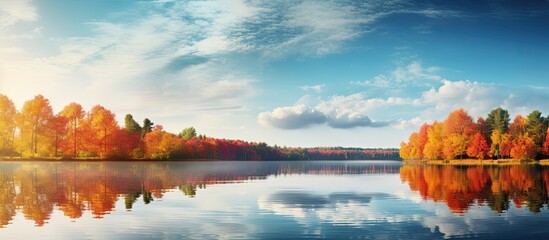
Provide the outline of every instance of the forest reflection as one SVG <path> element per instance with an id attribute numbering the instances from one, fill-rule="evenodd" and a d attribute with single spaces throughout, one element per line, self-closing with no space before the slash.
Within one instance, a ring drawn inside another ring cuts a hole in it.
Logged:
<path id="1" fill-rule="evenodd" d="M 503 213 L 513 206 L 517 208 L 525 208 L 534 213 L 540 212 L 544 205 L 548 204 L 549 168 L 536 165 L 490 166 L 472 166 L 468 167 L 448 166 L 434 166 L 403 166 L 400 171 L 401 180 L 408 183 L 411 190 L 418 192 L 424 200 L 433 200 L 437 202 L 444 202 L 453 213 L 464 215 L 473 205 L 482 206 L 486 205 L 495 212 L 499 214 Z"/>
<path id="2" fill-rule="evenodd" d="M 197 189 L 202 189 L 214 184 L 237 183 L 253 179 L 265 179 L 269 176 L 293 174 L 327 174 L 331 175 L 348 174 L 377 174 L 386 173 L 397 174 L 401 164 L 397 162 L 353 162 L 310 161 L 306 162 L 116 162 L 81 162 L 49 163 L 44 162 L 6 163 L 0 164 L 0 227 L 7 227 L 17 214 L 22 214 L 26 219 L 33 220 L 36 226 L 43 226 L 55 210 L 62 211 L 65 216 L 74 219 L 82 217 L 87 210 L 96 218 L 101 218 L 115 209 L 116 202 L 123 199 L 126 210 L 130 210 L 137 201 L 142 201 L 146 204 L 161 198 L 168 191 L 181 191 L 184 195 L 193 198 L 197 193 Z"/>

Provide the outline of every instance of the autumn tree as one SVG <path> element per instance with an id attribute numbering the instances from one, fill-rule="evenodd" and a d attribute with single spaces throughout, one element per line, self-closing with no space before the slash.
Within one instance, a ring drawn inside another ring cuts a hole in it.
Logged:
<path id="1" fill-rule="evenodd" d="M 128 153 L 134 158 L 142 158 L 144 154 L 144 147 L 141 140 L 144 136 L 145 132 L 143 128 L 136 122 L 131 114 L 127 114 L 125 117 L 125 130 L 128 135 L 123 137 L 129 142 L 123 143 L 127 147 L 133 147 Z M 150 124 L 147 126 L 151 127 L 150 119 L 143 124 Z M 135 136 L 139 136 L 136 140 Z"/>
<path id="2" fill-rule="evenodd" d="M 446 159 L 455 159 L 456 157 L 460 157 L 465 154 L 470 141 L 468 137 L 466 136 L 467 135 L 454 133 L 444 139 L 443 144 L 444 142 L 443 151 L 443 157 Z"/>
<path id="3" fill-rule="evenodd" d="M 85 113 L 81 105 L 77 103 L 73 102 L 63 108 L 59 115 L 67 119 L 67 129 L 65 139 L 66 143 L 67 141 L 67 146 L 70 146 L 73 157 L 78 157 L 78 151 L 79 133 L 83 119 L 84 119 Z"/>
<path id="4" fill-rule="evenodd" d="M 0 139 L 2 143 L 2 149 L 0 155 L 4 155 L 8 153 L 11 155 L 13 152 L 13 142 L 15 138 L 16 116 L 17 112 L 14 104 L 11 99 L 4 95 L 0 94 Z"/>
<path id="5" fill-rule="evenodd" d="M 497 130 L 494 130 L 491 135 L 491 140 L 490 155 L 498 159 L 501 158 L 502 154 L 501 153 L 501 144 L 503 135 L 501 131 Z"/>
<path id="6" fill-rule="evenodd" d="M 60 144 L 67 129 L 67 127 L 68 119 L 60 115 L 57 115 L 52 118 L 51 122 L 51 126 L 53 130 L 54 138 L 54 157 L 57 157 L 60 146 Z"/>
<path id="7" fill-rule="evenodd" d="M 424 148 L 428 141 L 428 131 L 430 127 L 430 125 L 426 123 L 421 126 L 419 131 L 418 134 L 418 157 L 421 159 L 425 158 L 424 157 Z"/>
<path id="8" fill-rule="evenodd" d="M 467 149 L 467 155 L 471 157 L 475 157 L 479 159 L 483 159 L 487 156 L 490 149 L 489 145 L 487 144 L 486 140 L 483 135 L 479 132 L 474 135 Z"/>
<path id="9" fill-rule="evenodd" d="M 188 140 L 192 138 L 197 136 L 196 129 L 193 127 L 190 127 L 183 129 L 181 133 L 179 133 L 179 137 Z"/>
<path id="10" fill-rule="evenodd" d="M 26 101 L 22 109 L 17 118 L 17 123 L 20 133 L 20 146 L 22 151 L 28 155 L 35 156 L 39 154 L 43 155 L 47 155 L 51 154 L 51 132 L 50 123 L 53 117 L 53 112 L 48 99 L 45 98 L 41 95 L 36 95 L 33 100 Z"/>
<path id="11" fill-rule="evenodd" d="M 107 157 L 112 158 L 122 159 L 126 159 L 131 157 L 136 158 L 142 158 L 144 150 L 142 145 L 142 141 L 141 137 L 139 133 L 130 133 L 125 129 L 116 128 L 111 135 L 111 149 Z"/>
<path id="12" fill-rule="evenodd" d="M 146 135 L 144 139 L 145 143 L 145 150 L 146 157 L 153 159 L 169 159 L 172 153 L 176 151 L 176 149 L 181 146 L 180 139 L 174 134 L 164 131 L 162 125 L 156 125 L 150 133 Z"/>
<path id="13" fill-rule="evenodd" d="M 410 159 L 412 158 L 410 154 L 410 150 L 411 150 L 408 144 L 404 142 L 401 142 L 399 152 L 399 156 L 403 159 Z"/>
<path id="14" fill-rule="evenodd" d="M 533 159 L 536 155 L 536 145 L 534 141 L 529 135 L 530 134 L 526 133 L 525 134 L 517 137 L 513 142 L 513 146 L 511 150 L 511 157 L 512 157 L 519 160 L 524 159 Z"/>
<path id="15" fill-rule="evenodd" d="M 466 111 L 462 109 L 458 109 L 450 113 L 446 120 L 443 122 L 444 128 L 444 133 L 448 136 L 454 134 L 458 134 L 468 136 L 472 136 L 476 131 L 476 126 L 472 118 Z"/>
<path id="16" fill-rule="evenodd" d="M 527 118 L 521 115 L 516 115 L 513 121 L 510 125 L 508 131 L 508 132 L 511 136 L 513 139 L 518 137 L 519 136 L 524 134 L 525 132 L 525 127 L 527 120 Z"/>
<path id="17" fill-rule="evenodd" d="M 443 141 L 444 139 L 444 135 L 443 124 L 435 121 L 432 126 L 428 129 L 428 140 L 425 146 L 424 151 L 424 157 L 428 159 L 440 159 L 442 156 L 442 150 L 444 145 Z"/>
<path id="18" fill-rule="evenodd" d="M 471 116 L 463 109 L 459 109 L 450 113 L 447 119 L 443 122 L 445 138 L 444 139 L 444 143 L 443 154 L 446 159 L 452 159 L 458 156 L 466 155 L 467 146 L 469 145 L 470 139 L 476 131 L 476 125 L 473 121 Z"/>
<path id="19" fill-rule="evenodd" d="M 108 155 L 110 151 L 112 146 L 108 144 L 111 142 L 110 136 L 119 128 L 115 119 L 115 115 L 110 111 L 99 105 L 95 105 L 92 109 L 89 115 L 89 119 L 94 133 L 96 137 L 96 143 L 98 147 L 100 156 L 104 156 Z"/>
<path id="20" fill-rule="evenodd" d="M 490 124 L 483 118 L 482 117 L 478 117 L 476 123 L 477 131 L 482 134 L 482 135 L 488 144 L 489 146 L 491 143 L 491 141 L 490 137 L 492 132 Z"/>
<path id="21" fill-rule="evenodd" d="M 545 141 L 542 148 L 542 152 L 545 156 L 549 156 L 549 129 L 546 133 Z"/>
<path id="22" fill-rule="evenodd" d="M 502 133 L 498 130 L 496 130 L 492 132 L 491 139 L 492 143 L 490 149 L 490 156 L 492 156 L 498 159 L 501 158 L 509 157 L 512 145 L 512 139 L 510 134 L 508 133 Z"/>
<path id="23" fill-rule="evenodd" d="M 501 154 L 504 157 L 510 157 L 511 155 L 511 150 L 513 146 L 513 140 L 512 136 L 508 133 L 504 133 L 506 134 L 503 134 L 500 146 Z"/>
<path id="24" fill-rule="evenodd" d="M 420 155 L 419 138 L 419 134 L 415 132 L 409 136 L 409 140 L 408 145 L 410 150 L 409 155 L 409 157 L 415 159 L 419 159 L 421 154 Z"/>

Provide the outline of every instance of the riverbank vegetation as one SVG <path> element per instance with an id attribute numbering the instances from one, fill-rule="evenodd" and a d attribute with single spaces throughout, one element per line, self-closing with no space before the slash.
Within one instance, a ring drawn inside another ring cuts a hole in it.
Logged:
<path id="1" fill-rule="evenodd" d="M 494 163 L 513 161 L 519 161 L 548 158 L 549 154 L 548 128 L 549 124 L 549 117 L 543 117 L 541 111 L 535 110 L 526 116 L 517 115 L 511 123 L 508 111 L 501 108 L 496 108 L 490 112 L 486 118 L 478 117 L 476 121 L 463 109 L 459 109 L 450 113 L 447 119 L 441 122 L 436 121 L 431 124 L 424 123 L 418 131 L 410 134 L 408 142 L 401 142 L 400 156 L 408 161 L 414 161 L 429 160 L 434 163 L 451 163 L 448 161 L 431 161 L 434 160 L 452 160 L 451 162 L 459 164 L 459 159 L 471 163 L 481 163 L 485 159 L 499 160 L 503 159 L 508 161 L 495 161 Z"/>
<path id="2" fill-rule="evenodd" d="M 321 160 L 400 159 L 398 149 L 370 149 L 331 147 L 309 148 L 295 148 L 272 146 L 262 143 L 213 138 L 198 134 L 195 128 L 189 127 L 176 134 L 165 131 L 162 126 L 146 118 L 139 124 L 130 113 L 125 116 L 123 126 L 119 126 L 115 114 L 101 105 L 96 105 L 86 112 L 80 104 L 74 102 L 67 105 L 59 112 L 55 114 L 48 99 L 40 94 L 25 102 L 21 110 L 17 110 L 11 99 L 0 93 L 0 159 L 22 159 L 58 160 L 67 159 L 92 160 L 137 159 L 168 160 L 202 159 L 215 160 Z"/>

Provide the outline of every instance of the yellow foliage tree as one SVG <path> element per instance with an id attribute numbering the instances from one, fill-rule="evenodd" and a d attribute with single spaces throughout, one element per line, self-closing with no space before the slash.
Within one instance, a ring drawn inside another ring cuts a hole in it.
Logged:
<path id="1" fill-rule="evenodd" d="M 41 95 L 37 95 L 33 100 L 26 101 L 21 111 L 17 117 L 17 125 L 20 132 L 18 141 L 19 149 L 24 155 L 31 156 L 48 156 L 52 155 L 52 142 L 53 140 L 51 122 L 53 118 L 53 112 L 48 99 L 45 98 Z"/>
<path id="2" fill-rule="evenodd" d="M 85 113 L 81 105 L 73 102 L 63 108 L 63 110 L 58 114 L 68 120 L 67 126 L 68 128 L 66 132 L 65 141 L 67 142 L 66 146 L 71 146 L 72 153 L 73 157 L 77 157 L 78 151 L 78 144 L 80 140 L 79 132 Z"/>
<path id="3" fill-rule="evenodd" d="M 114 132 L 119 128 L 117 123 L 115 119 L 115 115 L 111 111 L 106 109 L 103 106 L 97 105 L 92 108 L 92 109 L 89 115 L 89 120 L 91 129 L 94 134 L 95 132 L 95 140 L 90 144 L 95 145 L 94 149 L 99 151 L 97 154 L 102 157 L 108 156 L 113 147 L 110 144 L 112 140 L 111 137 Z"/>
<path id="4" fill-rule="evenodd" d="M 4 95 L 0 94 L 0 139 L 2 147 L 1 150 L 0 155 L 13 155 L 13 146 L 14 142 L 16 125 L 15 122 L 16 113 L 17 113 L 15 106 L 11 99 Z"/>
<path id="5" fill-rule="evenodd" d="M 428 139 L 423 152 L 424 153 L 424 157 L 428 159 L 440 159 L 442 156 L 443 143 L 444 135 L 443 127 L 442 123 L 434 122 L 432 126 L 427 130 Z"/>
<path id="6" fill-rule="evenodd" d="M 460 157 L 466 153 L 467 148 L 469 144 L 469 138 L 463 134 L 459 134 L 455 133 L 444 139 L 443 155 L 445 159 L 455 159 L 456 157 Z"/>

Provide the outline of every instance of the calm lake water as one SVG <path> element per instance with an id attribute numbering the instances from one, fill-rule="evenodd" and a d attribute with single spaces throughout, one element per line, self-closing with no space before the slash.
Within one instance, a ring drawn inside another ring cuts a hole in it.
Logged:
<path id="1" fill-rule="evenodd" d="M 49 163 L 38 162 L 0 163 L 0 239 L 255 239 L 286 239 L 309 238 L 350 239 L 425 239 L 475 237 L 499 239 L 521 239 L 544 238 L 549 234 L 548 194 L 549 180 L 549 168 L 537 166 L 475 167 L 402 166 L 398 161 L 300 161 L 291 162 L 141 162 L 79 163 L 75 162 Z"/>

